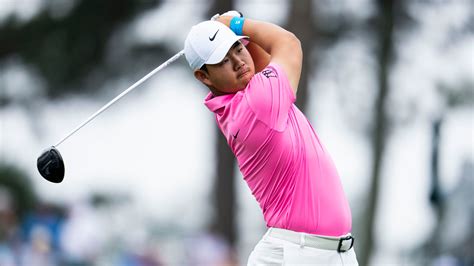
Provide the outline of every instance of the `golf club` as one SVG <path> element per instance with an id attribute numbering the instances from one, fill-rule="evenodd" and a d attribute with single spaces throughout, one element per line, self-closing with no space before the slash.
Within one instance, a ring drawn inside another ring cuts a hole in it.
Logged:
<path id="1" fill-rule="evenodd" d="M 54 183 L 60 183 L 64 179 L 65 169 L 64 162 L 60 153 L 57 147 L 79 130 L 99 115 L 124 96 L 148 79 L 159 71 L 178 59 L 184 54 L 184 50 L 182 50 L 176 54 L 139 80 L 106 104 L 88 118 L 54 145 L 43 151 L 37 160 L 37 167 L 40 174 L 47 180 Z"/>

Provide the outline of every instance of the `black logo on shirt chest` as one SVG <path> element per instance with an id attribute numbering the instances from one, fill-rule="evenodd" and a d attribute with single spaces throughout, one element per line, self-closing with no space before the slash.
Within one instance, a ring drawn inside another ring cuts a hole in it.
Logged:
<path id="1" fill-rule="evenodd" d="M 271 70 L 266 69 L 268 70 L 263 70 L 262 73 L 264 76 L 268 78 L 273 77 L 277 78 L 277 77 L 276 73 Z"/>
<path id="2" fill-rule="evenodd" d="M 235 139 L 236 139 L 240 131 L 240 129 L 234 134 L 231 133 L 232 137 Z"/>

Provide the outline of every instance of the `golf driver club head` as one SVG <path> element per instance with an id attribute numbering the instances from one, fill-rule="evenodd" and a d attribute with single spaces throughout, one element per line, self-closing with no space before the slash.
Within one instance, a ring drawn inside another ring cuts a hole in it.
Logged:
<path id="1" fill-rule="evenodd" d="M 37 159 L 37 167 L 40 174 L 47 180 L 54 183 L 58 183 L 62 182 L 65 173 L 65 169 L 63 160 L 58 150 L 53 146 L 49 147 L 51 148 L 45 150 Z"/>

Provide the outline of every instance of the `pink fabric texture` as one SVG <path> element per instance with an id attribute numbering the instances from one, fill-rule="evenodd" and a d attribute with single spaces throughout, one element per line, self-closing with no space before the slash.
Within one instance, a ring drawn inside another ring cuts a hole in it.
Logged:
<path id="1" fill-rule="evenodd" d="M 267 226 L 320 235 L 337 236 L 345 235 L 351 231 L 351 212 L 335 166 L 330 156 L 307 119 L 299 109 L 294 105 L 295 97 L 286 75 L 278 65 L 272 64 L 253 77 L 245 89 L 234 94 L 219 96 L 208 95 L 205 100 L 205 105 L 215 114 L 218 125 L 236 157 L 241 172 L 262 210 Z"/>

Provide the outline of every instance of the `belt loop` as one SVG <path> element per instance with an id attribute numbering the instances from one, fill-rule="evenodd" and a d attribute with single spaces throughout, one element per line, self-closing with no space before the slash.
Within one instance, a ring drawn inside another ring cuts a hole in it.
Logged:
<path id="1" fill-rule="evenodd" d="M 305 245 L 305 233 L 300 233 L 300 248 L 303 248 Z"/>

